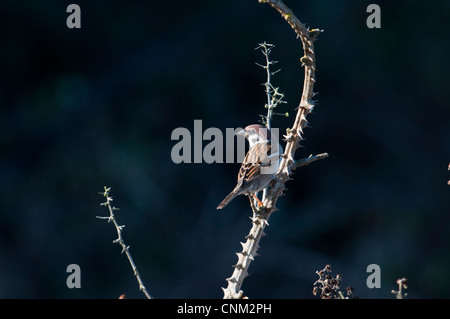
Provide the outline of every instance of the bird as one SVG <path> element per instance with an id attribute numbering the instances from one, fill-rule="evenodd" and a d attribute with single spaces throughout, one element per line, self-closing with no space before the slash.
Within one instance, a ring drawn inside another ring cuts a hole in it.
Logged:
<path id="1" fill-rule="evenodd" d="M 257 202 L 259 207 L 264 205 L 255 194 L 267 187 L 273 179 L 278 167 L 270 166 L 274 163 L 279 164 L 279 154 L 281 154 L 281 147 L 276 140 L 276 144 L 271 141 L 272 136 L 271 131 L 261 124 L 251 124 L 235 134 L 243 136 L 249 141 L 249 149 L 242 163 L 238 173 L 237 184 L 233 190 L 217 207 L 218 210 L 222 209 L 228 205 L 236 196 L 244 194 L 253 196 Z"/>

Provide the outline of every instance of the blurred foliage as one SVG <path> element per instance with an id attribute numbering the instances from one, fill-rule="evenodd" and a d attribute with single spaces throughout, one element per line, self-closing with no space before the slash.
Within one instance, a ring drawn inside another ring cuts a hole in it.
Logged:
<path id="1" fill-rule="evenodd" d="M 282 70 L 272 79 L 288 100 L 278 111 L 293 114 L 300 98 L 303 72 L 299 60 L 303 53 L 293 31 L 272 8 L 254 1 L 77 1 L 82 10 L 82 29 L 74 30 L 66 27 L 68 1 L 1 1 L 0 7 L 0 226 L 0 298 L 118 298 L 123 292 L 130 298 L 142 298 L 127 260 L 113 244 L 115 229 L 94 217 L 105 213 L 99 193 L 105 185 L 112 187 L 119 224 L 126 224 L 123 235 L 150 293 L 157 298 L 219 298 L 236 261 L 235 254 L 250 226 L 248 200 L 240 196 L 221 213 L 214 208 L 234 186 L 239 164 L 174 164 L 170 158 L 172 130 L 181 126 L 192 130 L 194 118 L 203 120 L 203 127 L 241 127 L 258 121 L 265 112 L 264 71 L 254 64 L 265 60 L 255 47 L 263 40 L 276 45 L 271 56 Z M 273 215 L 261 248 L 242 289 L 252 298 L 310 298 L 316 270 L 331 263 L 362 298 L 390 298 L 397 278 L 408 277 L 410 298 L 449 298 L 449 279 L 444 276 L 450 264 L 450 203 L 447 166 L 450 161 L 449 48 L 448 25 L 449 1 L 377 1 L 381 8 L 382 29 L 366 28 L 368 1 L 286 1 L 303 23 L 325 30 L 316 43 L 318 106 L 309 118 L 312 128 L 307 129 L 299 157 L 328 151 L 331 157 L 298 170 L 278 205 L 280 211 Z M 366 266 L 375 263 L 381 266 L 382 289 L 366 288 Z M 75 263 L 81 266 L 81 289 L 66 288 L 66 266 Z M 273 120 L 282 133 L 294 118 Z"/>

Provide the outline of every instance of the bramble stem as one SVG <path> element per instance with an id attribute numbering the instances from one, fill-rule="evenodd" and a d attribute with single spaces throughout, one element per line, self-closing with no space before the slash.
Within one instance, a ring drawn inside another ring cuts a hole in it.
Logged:
<path id="1" fill-rule="evenodd" d="M 225 299 L 232 299 L 243 298 L 243 292 L 241 288 L 244 279 L 248 274 L 248 269 L 251 262 L 257 254 L 260 240 L 264 234 L 264 230 L 272 213 L 277 210 L 276 203 L 279 197 L 282 196 L 285 189 L 285 184 L 290 178 L 292 171 L 301 166 L 304 166 L 317 160 L 328 157 L 328 153 L 321 154 L 297 161 L 294 160 L 294 155 L 302 140 L 303 128 L 307 126 L 306 116 L 313 111 L 315 102 L 312 98 L 317 94 L 313 90 L 315 79 L 315 56 L 313 43 L 316 38 L 322 31 L 317 29 L 310 30 L 305 27 L 285 4 L 280 0 L 257 0 L 261 3 L 268 3 L 279 12 L 294 30 L 301 41 L 303 46 L 304 55 L 300 60 L 305 68 L 305 73 L 302 93 L 296 116 L 292 128 L 288 128 L 285 136 L 286 142 L 286 147 L 282 156 L 279 168 L 274 179 L 272 186 L 263 198 L 263 206 L 257 208 L 250 198 L 250 204 L 253 210 L 252 225 L 250 232 L 246 237 L 246 242 L 242 243 L 242 251 L 238 254 L 238 262 L 234 267 L 233 275 L 227 279 L 228 284 L 227 288 L 223 288 Z M 268 70 L 270 60 L 266 55 L 267 69 L 269 80 L 271 74 Z M 271 113 L 269 108 L 267 120 L 270 120 Z M 266 93 L 269 88 L 266 84 Z"/>
<path id="2" fill-rule="evenodd" d="M 152 298 L 145 287 L 136 266 L 129 250 L 130 246 L 127 246 L 124 241 L 122 235 L 122 229 L 126 226 L 124 225 L 119 226 L 115 218 L 114 211 L 120 210 L 119 208 L 113 207 L 111 203 L 113 199 L 109 194 L 111 188 L 107 188 L 105 185 L 104 192 L 98 193 L 101 194 L 106 198 L 106 202 L 99 204 L 108 208 L 110 215 L 105 217 L 101 216 L 96 216 L 96 218 L 101 219 L 106 219 L 108 223 L 112 221 L 116 229 L 118 237 L 113 243 L 117 243 L 121 245 L 122 249 L 121 253 L 125 253 L 129 261 L 132 268 L 134 274 L 139 284 L 139 290 L 143 292 L 148 299 L 152 299 Z"/>

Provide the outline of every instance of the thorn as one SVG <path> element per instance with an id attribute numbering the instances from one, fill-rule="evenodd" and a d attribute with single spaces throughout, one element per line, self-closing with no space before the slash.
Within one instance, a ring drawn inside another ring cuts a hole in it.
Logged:
<path id="1" fill-rule="evenodd" d="M 122 254 L 130 248 L 130 246 L 124 246 L 121 253 Z"/>
<path id="2" fill-rule="evenodd" d="M 255 225 L 259 225 L 260 223 L 260 219 L 257 217 L 251 217 L 252 221 Z"/>
<path id="3" fill-rule="evenodd" d="M 249 235 L 245 236 L 245 239 L 249 240 L 253 240 L 256 238 L 251 234 L 247 234 Z"/>
<path id="4" fill-rule="evenodd" d="M 311 65 L 312 61 L 312 59 L 310 57 L 304 56 L 300 58 L 300 62 L 302 62 L 302 66 L 305 65 L 309 65 L 307 66 Z"/>
<path id="5" fill-rule="evenodd" d="M 318 29 L 311 29 L 313 30 L 309 30 L 310 39 L 313 41 L 314 41 L 318 38 L 316 37 L 321 34 L 324 30 Z"/>
<path id="6" fill-rule="evenodd" d="M 236 269 L 240 269 L 239 270 L 243 269 L 243 266 L 239 263 L 236 264 L 232 266 L 232 267 Z"/>
<path id="7" fill-rule="evenodd" d="M 233 277 L 228 277 L 230 278 L 226 278 L 226 281 L 233 283 L 236 283 L 238 281 Z"/>

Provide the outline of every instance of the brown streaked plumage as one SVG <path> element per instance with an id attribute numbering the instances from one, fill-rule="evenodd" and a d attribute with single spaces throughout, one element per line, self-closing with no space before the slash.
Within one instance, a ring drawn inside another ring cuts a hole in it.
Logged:
<path id="1" fill-rule="evenodd" d="M 222 209 L 227 206 L 229 202 L 237 196 L 242 194 L 249 195 L 253 195 L 267 187 L 272 180 L 274 175 L 273 173 L 267 174 L 262 172 L 262 167 L 267 167 L 271 165 L 271 159 L 274 155 L 279 156 L 276 154 L 271 154 L 271 136 L 270 131 L 260 124 L 254 124 L 248 126 L 242 131 L 238 133 L 246 137 L 250 144 L 250 148 L 246 155 L 238 173 L 237 184 L 231 193 L 218 205 L 217 209 Z"/>

